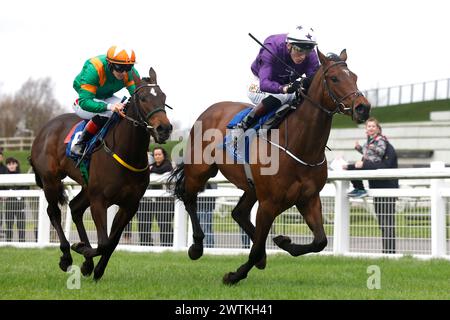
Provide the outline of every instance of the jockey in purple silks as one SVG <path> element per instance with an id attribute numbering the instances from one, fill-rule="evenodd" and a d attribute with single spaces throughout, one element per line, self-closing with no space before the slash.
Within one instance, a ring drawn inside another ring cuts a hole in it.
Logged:
<path id="1" fill-rule="evenodd" d="M 270 36 L 264 41 L 264 45 L 268 50 L 261 48 L 258 55 L 252 64 L 251 69 L 254 79 L 249 87 L 248 95 L 250 99 L 256 106 L 237 126 L 245 131 L 257 121 L 261 117 L 285 104 L 290 103 L 294 100 L 296 96 L 295 92 L 299 89 L 301 82 L 298 76 L 305 75 L 302 85 L 306 90 L 314 74 L 320 66 L 320 64 L 317 53 L 314 49 L 317 44 L 313 29 L 305 26 L 299 26 L 294 30 L 287 34 L 279 34 Z M 287 67 L 286 65 L 290 66 L 292 70 Z M 297 73 L 292 73 L 293 69 Z"/>

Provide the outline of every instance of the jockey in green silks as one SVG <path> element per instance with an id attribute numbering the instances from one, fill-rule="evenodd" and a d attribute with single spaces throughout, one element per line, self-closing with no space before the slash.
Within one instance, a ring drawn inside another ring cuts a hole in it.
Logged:
<path id="1" fill-rule="evenodd" d="M 73 105 L 75 113 L 82 119 L 91 119 L 86 125 L 77 143 L 71 148 L 71 152 L 79 156 L 83 154 L 87 141 L 94 136 L 107 121 L 110 116 L 115 112 L 121 113 L 124 107 L 121 99 L 113 94 L 124 88 L 132 95 L 136 87 L 134 82 L 132 73 L 140 77 L 134 66 L 136 62 L 135 53 L 133 50 L 125 49 L 115 46 L 111 46 L 108 50 L 106 55 L 100 55 L 87 60 L 84 64 L 81 71 L 74 80 L 73 87 L 77 92 L 79 97 Z"/>

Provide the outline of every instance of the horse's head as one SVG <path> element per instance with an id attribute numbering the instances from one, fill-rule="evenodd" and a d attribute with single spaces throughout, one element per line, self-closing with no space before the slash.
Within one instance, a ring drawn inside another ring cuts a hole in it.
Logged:
<path id="1" fill-rule="evenodd" d="M 147 123 L 151 133 L 157 143 L 164 143 L 169 137 L 172 131 L 172 126 L 166 115 L 165 106 L 166 95 L 164 93 L 157 84 L 157 78 L 156 73 L 153 68 L 150 68 L 149 73 L 149 78 L 145 78 L 139 79 L 133 72 L 133 79 L 136 85 L 136 88 L 131 101 L 137 108 L 138 112 L 138 116 L 142 122 Z"/>
<path id="2" fill-rule="evenodd" d="M 318 50 L 319 59 L 322 65 L 320 70 L 322 75 L 324 90 L 322 99 L 324 106 L 333 106 L 333 109 L 328 109 L 330 114 L 341 113 L 351 116 L 354 121 L 358 123 L 362 123 L 368 119 L 370 114 L 370 103 L 358 89 L 357 84 L 357 76 L 353 72 L 349 70 L 346 63 L 347 57 L 345 48 L 339 55 L 334 54 L 324 55 Z"/>

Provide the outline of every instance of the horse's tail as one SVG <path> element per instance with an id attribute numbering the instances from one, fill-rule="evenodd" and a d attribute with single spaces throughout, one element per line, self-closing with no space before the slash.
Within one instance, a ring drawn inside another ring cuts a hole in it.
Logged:
<path id="1" fill-rule="evenodd" d="M 65 192 L 64 191 L 64 187 L 62 183 L 63 182 L 60 182 L 57 187 L 58 187 L 58 202 L 62 205 L 66 205 L 64 204 L 68 203 L 68 198 Z M 29 155 L 28 160 L 28 161 L 30 165 L 33 170 L 35 177 L 36 184 L 41 188 L 44 189 L 44 186 L 42 180 L 40 176 L 36 170 L 31 158 Z"/>
<path id="2" fill-rule="evenodd" d="M 169 177 L 167 181 L 167 185 L 168 189 L 172 191 L 173 195 L 184 202 L 185 198 L 185 179 L 184 164 L 182 161 L 172 172 Z"/>

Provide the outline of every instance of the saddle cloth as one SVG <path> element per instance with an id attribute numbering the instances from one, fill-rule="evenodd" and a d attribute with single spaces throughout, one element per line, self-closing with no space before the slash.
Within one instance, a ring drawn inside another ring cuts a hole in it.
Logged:
<path id="1" fill-rule="evenodd" d="M 282 120 L 292 111 L 296 108 L 286 104 L 276 110 L 271 111 L 266 115 L 262 117 L 250 128 L 246 131 L 245 136 L 239 128 L 239 130 L 242 137 L 236 137 L 232 130 L 231 134 L 226 135 L 222 146 L 229 154 L 237 163 L 249 163 L 249 147 L 251 142 L 256 135 L 259 129 L 265 129 L 270 130 L 278 127 Z M 253 108 L 246 108 L 237 113 L 227 125 L 227 129 L 236 129 L 236 126 Z"/>
<path id="2" fill-rule="evenodd" d="M 82 132 L 88 121 L 89 120 L 81 120 L 81 121 L 75 124 L 70 131 L 64 140 L 64 143 L 67 144 L 66 151 L 66 156 L 71 158 L 75 161 L 77 161 L 79 157 L 71 152 L 71 149 L 73 145 L 77 143 L 80 137 Z"/>

